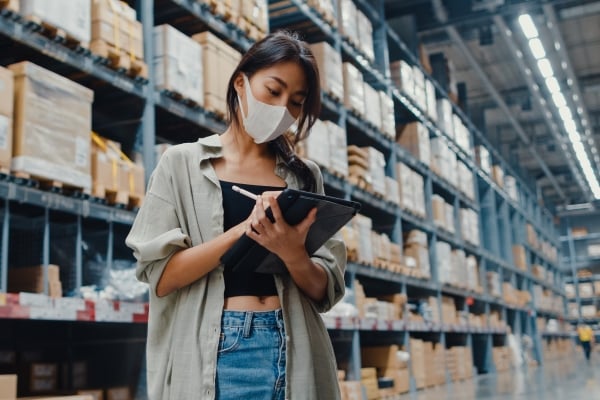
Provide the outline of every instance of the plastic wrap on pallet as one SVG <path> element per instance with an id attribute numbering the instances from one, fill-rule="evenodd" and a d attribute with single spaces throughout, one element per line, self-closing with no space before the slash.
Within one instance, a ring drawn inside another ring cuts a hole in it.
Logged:
<path id="1" fill-rule="evenodd" d="M 204 91 L 203 87 L 202 48 L 200 44 L 170 25 L 155 26 L 153 32 L 155 48 L 154 55 L 155 80 L 156 86 L 160 89 L 166 89 L 177 93 L 183 97 L 192 100 L 200 105 L 203 104 Z"/>
<path id="2" fill-rule="evenodd" d="M 372 23 L 368 17 L 359 10 L 356 14 L 357 18 L 356 22 L 357 26 L 357 31 L 360 49 L 369 61 L 373 62 L 375 58 L 374 52 L 373 35 L 373 27 Z"/>
<path id="3" fill-rule="evenodd" d="M 348 177 L 348 165 L 347 142 L 346 132 L 345 129 L 330 121 L 325 121 L 324 123 L 328 129 L 330 159 L 329 166 L 333 172 L 341 175 L 344 177 Z"/>
<path id="4" fill-rule="evenodd" d="M 66 34 L 79 41 L 87 43 L 90 41 L 91 0 L 55 0 L 51 1 L 43 0 L 20 0 L 20 13 L 27 19 L 33 18 L 49 24 L 56 28 L 64 30 Z"/>
<path id="5" fill-rule="evenodd" d="M 352 64 L 346 61 L 343 65 L 344 93 L 344 105 L 348 108 L 354 111 L 361 116 L 365 115 L 365 93 L 363 77 L 360 71 Z"/>
<path id="6" fill-rule="evenodd" d="M 328 126 L 322 120 L 316 120 L 307 139 L 305 141 L 304 146 L 306 150 L 306 156 L 321 166 L 330 169 L 330 150 Z"/>
<path id="7" fill-rule="evenodd" d="M 384 196 L 386 192 L 385 181 L 385 159 L 383 153 L 376 149 L 372 147 L 365 147 L 363 148 L 368 154 L 368 160 L 369 168 L 368 173 L 371 178 L 371 182 L 372 186 L 374 192 L 383 196 Z"/>
<path id="8" fill-rule="evenodd" d="M 382 126 L 381 112 L 380 97 L 377 91 L 370 85 L 366 83 L 364 85 L 364 98 L 363 100 L 365 104 L 364 108 L 365 112 L 365 118 L 374 126 L 381 130 Z"/>
<path id="9" fill-rule="evenodd" d="M 491 176 L 492 170 L 492 164 L 490 154 L 487 148 L 481 145 L 475 147 L 475 160 L 477 165 L 484 171 Z"/>
<path id="10" fill-rule="evenodd" d="M 390 70 L 392 79 L 396 87 L 410 98 L 414 98 L 415 88 L 415 84 L 413 74 L 413 70 L 410 64 L 403 60 L 398 60 L 390 63 Z"/>
<path id="11" fill-rule="evenodd" d="M 358 234 L 358 261 L 365 263 L 373 263 L 373 250 L 371 234 L 372 228 L 372 222 L 371 218 L 365 216 L 358 213 L 352 220 L 352 226 Z"/>
<path id="12" fill-rule="evenodd" d="M 342 70 L 342 61 L 341 54 L 334 49 L 328 42 L 320 42 L 309 45 L 315 57 L 319 70 L 321 89 L 340 100 L 344 98 L 344 84 Z"/>
<path id="13" fill-rule="evenodd" d="M 13 132 L 14 95 L 14 79 L 13 72 L 7 68 L 0 67 L 0 168 L 4 168 L 6 170 L 10 169 L 10 165 L 12 154 Z"/>
<path id="14" fill-rule="evenodd" d="M 381 129 L 384 134 L 390 138 L 394 139 L 396 133 L 395 116 L 394 104 L 393 99 L 384 92 L 383 91 L 379 91 L 381 111 L 381 122 L 382 124 Z"/>
<path id="15" fill-rule="evenodd" d="M 441 99 L 437 99 L 436 104 L 438 120 L 438 125 L 449 137 L 454 138 L 454 129 L 452 116 L 453 114 L 452 105 L 448 99 L 444 98 L 439 98 Z"/>
<path id="16" fill-rule="evenodd" d="M 68 79 L 29 62 L 22 62 L 8 67 L 15 73 L 15 124 L 12 169 L 45 179 L 53 180 L 84 189 L 91 189 L 90 146 L 89 133 L 91 129 L 91 120 L 93 95 L 92 91 Z M 50 153 L 47 149 L 54 149 Z"/>
<path id="17" fill-rule="evenodd" d="M 358 10 L 353 1 L 351 0 L 338 0 L 338 23 L 340 32 L 343 37 L 347 38 L 350 42 L 355 43 L 359 43 L 359 35 L 357 23 L 357 16 Z"/>

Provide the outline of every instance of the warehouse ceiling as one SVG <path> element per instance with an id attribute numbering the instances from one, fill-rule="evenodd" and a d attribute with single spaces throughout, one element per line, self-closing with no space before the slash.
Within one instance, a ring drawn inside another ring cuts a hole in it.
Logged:
<path id="1" fill-rule="evenodd" d="M 528 183 L 535 187 L 545 204 L 552 207 L 594 201 L 594 195 L 588 183 L 590 173 L 599 179 L 600 121 L 600 1 L 563 1 L 475 0 L 384 0 L 386 16 L 392 27 L 411 45 L 411 27 L 415 26 L 418 32 L 413 43 L 422 43 L 427 54 L 442 53 L 453 62 L 455 82 L 466 84 L 466 99 L 461 105 L 509 163 L 514 165 Z M 568 134 L 564 117 L 559 114 L 559 104 L 552 97 L 530 46 L 520 19 L 523 14 L 530 15 L 549 61 L 567 104 L 573 111 L 572 120 L 590 164 L 586 176 Z"/>

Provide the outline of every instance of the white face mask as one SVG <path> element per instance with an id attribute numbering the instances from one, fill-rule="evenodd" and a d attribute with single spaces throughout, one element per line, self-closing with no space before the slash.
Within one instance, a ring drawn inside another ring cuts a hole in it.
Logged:
<path id="1" fill-rule="evenodd" d="M 275 139 L 285 133 L 296 120 L 290 113 L 286 107 L 266 104 L 256 99 L 252 93 L 249 81 L 246 75 L 244 74 L 245 89 L 248 109 L 248 115 L 244 115 L 242 104 L 240 97 L 238 95 L 238 100 L 241 111 L 243 124 L 246 131 L 254 140 L 255 143 L 264 143 Z"/>

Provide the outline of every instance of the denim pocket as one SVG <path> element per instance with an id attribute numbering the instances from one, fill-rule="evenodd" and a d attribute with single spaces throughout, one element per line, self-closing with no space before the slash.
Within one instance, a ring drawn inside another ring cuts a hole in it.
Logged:
<path id="1" fill-rule="evenodd" d="M 224 327 L 220 335 L 219 342 L 218 352 L 219 354 L 237 349 L 239 347 L 240 339 L 242 332 L 242 328 L 238 328 Z"/>

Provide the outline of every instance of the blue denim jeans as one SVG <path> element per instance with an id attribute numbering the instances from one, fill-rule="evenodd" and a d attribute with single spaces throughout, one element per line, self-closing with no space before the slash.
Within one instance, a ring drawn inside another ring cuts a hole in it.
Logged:
<path id="1" fill-rule="evenodd" d="M 281 310 L 263 312 L 245 311 L 234 311 L 224 310 L 221 322 L 221 331 L 217 362 L 216 385 L 216 400 L 236 400 L 241 399 L 264 400 L 284 400 L 285 394 L 286 336 Z"/>

